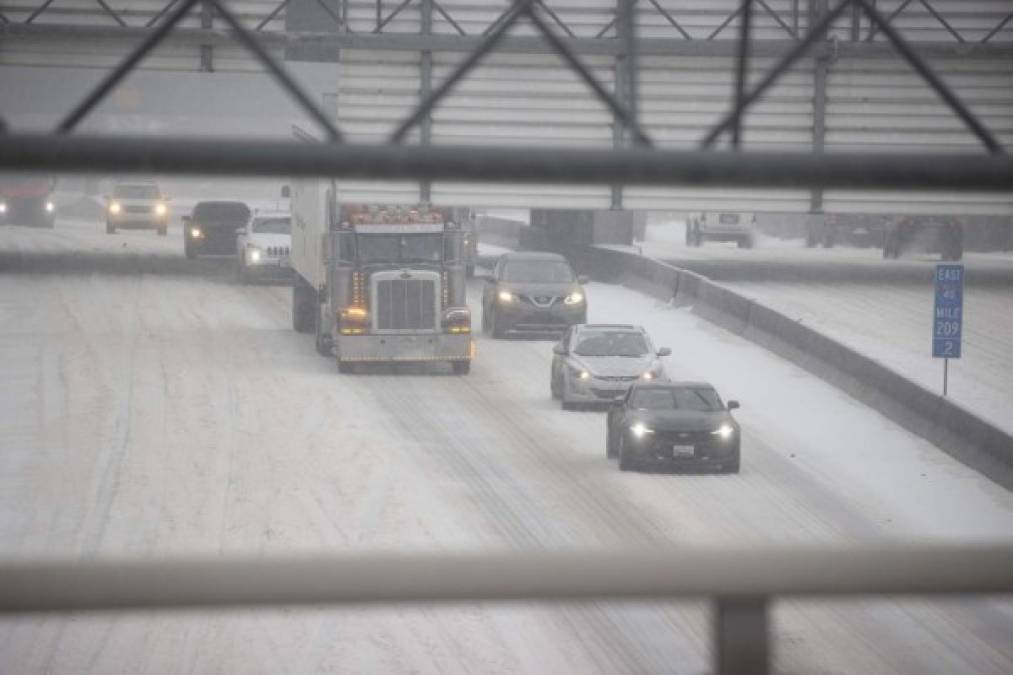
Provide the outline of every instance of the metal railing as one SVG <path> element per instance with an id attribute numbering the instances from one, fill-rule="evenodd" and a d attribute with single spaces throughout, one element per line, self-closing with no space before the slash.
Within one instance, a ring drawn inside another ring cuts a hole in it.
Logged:
<path id="1" fill-rule="evenodd" d="M 64 117 L 52 134 L 0 133 L 0 169 L 81 172 L 227 173 L 237 175 L 314 175 L 347 178 L 686 186 L 727 186 L 1013 191 L 1013 164 L 994 135 L 962 102 L 868 0 L 843 0 L 820 14 L 806 35 L 798 34 L 778 63 L 749 90 L 743 77 L 756 46 L 751 39 L 753 0 L 744 0 L 733 18 L 743 16 L 735 49 L 737 73 L 728 113 L 701 139 L 699 151 L 658 150 L 638 118 L 636 57 L 642 47 L 632 19 L 634 0 L 619 0 L 615 22 L 618 38 L 609 41 L 611 52 L 625 57 L 622 89 L 610 93 L 581 61 L 582 50 L 556 16 L 539 0 L 517 0 L 496 20 L 444 82 L 437 85 L 391 131 L 387 145 L 347 144 L 338 126 L 324 114 L 264 46 L 261 34 L 241 23 L 221 0 L 176 0 L 155 16 L 136 48 Z M 504 554 L 500 555 L 367 556 L 290 560 L 172 560 L 157 562 L 78 562 L 29 561 L 0 563 L 0 612 L 75 611 L 132 608 L 502 600 L 706 597 L 715 599 L 716 671 L 766 673 L 769 663 L 767 608 L 774 597 L 877 594 L 1013 593 L 1013 547 L 906 545 L 894 548 L 689 550 Z M 796 60 L 825 39 L 827 29 L 850 8 L 865 16 L 953 111 L 988 152 L 979 155 L 943 156 L 792 154 L 716 151 L 712 145 L 726 133 L 741 147 L 743 115 Z M 73 131 L 146 55 L 162 42 L 199 3 L 230 26 L 228 36 L 242 43 L 325 133 L 325 143 L 75 136 Z M 551 50 L 561 56 L 614 115 L 622 131 L 612 150 L 418 146 L 401 144 L 408 131 L 427 120 L 435 106 L 522 20 L 530 22 Z M 256 27 L 262 28 L 284 8 L 284 2 Z M 770 12 L 766 3 L 756 0 L 760 11 Z M 438 2 L 421 0 L 440 13 Z"/>
<path id="2" fill-rule="evenodd" d="M 760 548 L 705 548 L 469 554 L 387 554 L 265 559 L 238 558 L 68 562 L 45 560 L 0 563 L 0 614 L 140 609 L 347 605 L 468 602 L 713 599 L 714 672 L 720 675 L 769 672 L 770 656 L 768 609 L 776 598 L 872 595 L 930 595 L 1007 594 L 1013 592 L 1013 546 L 907 544 L 903 546 Z"/>

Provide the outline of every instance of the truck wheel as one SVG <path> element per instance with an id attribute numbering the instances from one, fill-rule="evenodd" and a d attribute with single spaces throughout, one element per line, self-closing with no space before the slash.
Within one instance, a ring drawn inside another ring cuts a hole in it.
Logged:
<path id="1" fill-rule="evenodd" d="M 313 314 L 316 310 L 316 293 L 301 279 L 297 278 L 293 285 L 292 319 L 294 331 L 301 333 L 309 333 L 314 331 L 316 321 Z"/>
<path id="2" fill-rule="evenodd" d="M 321 307 L 319 305 L 314 312 L 314 320 L 315 346 L 316 352 L 322 356 L 330 357 L 333 356 L 333 339 L 331 335 L 323 333 L 321 322 L 320 311 Z"/>
<path id="3" fill-rule="evenodd" d="M 107 221 L 106 226 L 106 233 L 109 234 L 115 234 L 116 230 L 115 226 L 111 223 Z"/>
<path id="4" fill-rule="evenodd" d="M 470 373 L 470 369 L 471 361 L 453 361 L 452 364 L 452 372 L 457 375 L 464 375 Z"/>
<path id="5" fill-rule="evenodd" d="M 721 473 L 728 474 L 738 474 L 740 470 L 740 454 L 737 452 L 732 460 L 726 463 L 723 463 L 721 467 Z"/>

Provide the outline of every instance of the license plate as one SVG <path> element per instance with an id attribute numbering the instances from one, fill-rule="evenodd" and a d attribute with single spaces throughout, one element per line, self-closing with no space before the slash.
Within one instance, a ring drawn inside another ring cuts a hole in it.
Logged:
<path id="1" fill-rule="evenodd" d="M 679 445 L 677 444 L 672 447 L 674 457 L 690 457 L 694 456 L 695 452 L 694 446 L 690 445 Z"/>

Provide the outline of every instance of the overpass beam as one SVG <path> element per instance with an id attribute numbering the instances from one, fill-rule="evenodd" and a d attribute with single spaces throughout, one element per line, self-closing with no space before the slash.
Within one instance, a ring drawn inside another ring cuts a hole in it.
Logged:
<path id="1" fill-rule="evenodd" d="M 213 52 L 214 48 L 211 44 L 205 43 L 200 44 L 200 68 L 202 72 L 214 72 L 214 57 Z M 200 13 L 201 27 L 204 30 L 209 30 L 213 28 L 215 8 L 214 4 L 209 0 L 202 0 Z"/>
<path id="2" fill-rule="evenodd" d="M 428 100 L 432 93 L 432 50 L 421 50 L 420 55 L 420 101 Z M 421 34 L 426 35 L 431 35 L 433 26 L 433 0 L 421 0 Z M 420 141 L 422 145 L 431 145 L 432 135 L 432 112 L 428 111 L 420 121 Z M 419 183 L 419 194 L 421 202 L 430 202 L 432 195 L 432 181 L 424 180 Z"/>
<path id="3" fill-rule="evenodd" d="M 826 125 L 827 81 L 831 51 L 825 49 L 815 51 L 814 62 L 813 91 L 813 106 L 812 113 L 813 121 L 812 144 L 812 153 L 819 155 L 825 151 Z M 828 0 L 813 0 L 811 6 L 810 25 L 817 23 L 828 12 Z M 810 191 L 810 213 L 822 213 L 824 192 L 823 187 L 813 187 Z M 826 42 L 827 35 L 825 31 L 819 38 Z"/>

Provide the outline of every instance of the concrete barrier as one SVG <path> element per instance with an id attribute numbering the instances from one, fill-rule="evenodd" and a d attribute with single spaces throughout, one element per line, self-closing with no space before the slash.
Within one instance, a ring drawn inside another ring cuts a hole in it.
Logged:
<path id="1" fill-rule="evenodd" d="M 804 324 L 715 283 L 701 275 L 615 247 L 580 247 L 567 252 L 580 272 L 602 281 L 625 283 L 677 304 L 692 306 L 693 311 L 779 354 L 840 388 L 907 429 L 929 440 L 949 454 L 1008 489 L 1013 489 L 1013 436 L 962 406 L 910 380 L 888 366 Z"/>

